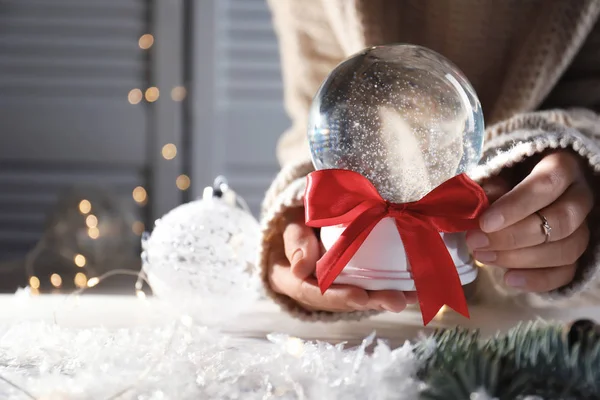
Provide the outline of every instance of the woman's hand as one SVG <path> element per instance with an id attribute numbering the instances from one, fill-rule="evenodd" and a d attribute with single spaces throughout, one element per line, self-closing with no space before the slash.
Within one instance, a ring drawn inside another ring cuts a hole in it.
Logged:
<path id="1" fill-rule="evenodd" d="M 593 193 L 584 173 L 584 169 L 580 158 L 571 152 L 563 150 L 548 154 L 540 160 L 523 180 L 493 203 L 480 220 L 480 230 L 467 233 L 467 244 L 474 252 L 474 257 L 484 264 L 503 267 L 508 269 L 504 277 L 505 285 L 531 292 L 546 292 L 568 284 L 572 281 L 576 271 L 576 263 L 587 247 L 589 240 L 589 232 L 586 222 L 587 217 L 593 206 Z M 496 179 L 487 184 L 497 192 L 507 182 Z M 552 228 L 547 236 L 543 228 L 543 216 Z"/>
<path id="2" fill-rule="evenodd" d="M 395 312 L 400 312 L 406 308 L 407 303 L 415 303 L 417 299 L 415 293 L 406 293 L 395 291 L 375 291 L 369 292 L 361 288 L 344 285 L 333 285 L 322 295 L 314 275 L 317 260 L 324 254 L 324 249 L 313 229 L 304 224 L 304 209 L 300 208 L 292 211 L 288 215 L 288 221 L 283 234 L 283 246 L 273 246 L 285 249 L 283 254 L 272 253 L 269 268 L 269 277 L 271 288 L 276 292 L 292 298 L 303 307 L 309 310 L 321 310 L 335 312 L 347 312 L 361 310 L 385 310 Z"/>

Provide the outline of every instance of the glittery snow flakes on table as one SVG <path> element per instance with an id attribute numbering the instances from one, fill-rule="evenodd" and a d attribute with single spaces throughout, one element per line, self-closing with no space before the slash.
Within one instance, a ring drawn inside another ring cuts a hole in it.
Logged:
<path id="1" fill-rule="evenodd" d="M 423 384 L 414 378 L 419 366 L 410 343 L 392 351 L 384 342 L 377 342 L 371 354 L 367 355 L 365 350 L 375 340 L 371 335 L 360 347 L 349 349 L 325 343 L 311 343 L 283 335 L 270 335 L 268 341 L 235 338 L 226 336 L 215 331 L 179 322 L 155 328 L 107 329 L 82 329 L 62 328 L 56 325 L 28 322 L 0 328 L 0 375 L 26 390 L 37 399 L 53 399 L 70 400 L 119 398 L 144 400 L 171 399 L 241 399 L 245 400 L 282 399 L 415 399 Z M 26 395 L 0 380 L 0 399 L 26 399 Z"/>

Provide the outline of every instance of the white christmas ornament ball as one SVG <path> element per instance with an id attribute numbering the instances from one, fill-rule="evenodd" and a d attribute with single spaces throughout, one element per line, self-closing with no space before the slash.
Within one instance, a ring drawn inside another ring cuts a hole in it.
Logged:
<path id="1" fill-rule="evenodd" d="M 166 301 L 180 312 L 187 315 L 204 324 L 217 324 L 232 319 L 246 310 L 259 296 L 259 286 L 254 259 L 257 252 L 260 230 L 259 225 L 255 218 L 244 210 L 235 207 L 222 198 L 210 197 L 184 204 L 175 208 L 158 220 L 152 233 L 143 240 L 143 269 L 156 296 Z"/>

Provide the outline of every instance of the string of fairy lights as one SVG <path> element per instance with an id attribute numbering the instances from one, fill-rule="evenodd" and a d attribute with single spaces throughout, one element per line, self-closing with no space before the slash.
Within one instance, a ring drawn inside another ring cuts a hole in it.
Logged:
<path id="1" fill-rule="evenodd" d="M 78 211 L 84 216 L 87 229 L 87 236 L 93 240 L 98 239 L 102 233 L 98 224 L 98 218 L 93 212 L 93 206 L 90 200 L 82 199 L 78 205 Z M 126 98 L 131 105 L 137 105 L 143 102 L 152 103 L 158 101 L 161 96 L 161 90 L 155 86 L 144 88 L 132 88 Z M 94 287 L 100 282 L 98 277 L 88 278 L 84 272 L 77 272 L 73 278 L 73 284 L 79 289 Z M 132 191 L 132 199 L 140 206 L 145 206 L 148 201 L 148 192 L 143 186 L 136 186 Z M 173 143 L 164 143 L 161 148 L 161 155 L 166 162 L 175 159 L 178 154 L 177 146 Z M 151 49 L 155 42 L 154 36 L 150 33 L 145 33 L 138 39 L 138 46 L 143 52 Z M 170 92 L 171 101 L 183 102 L 187 95 L 187 89 L 183 86 L 174 86 Z M 179 174 L 175 180 L 175 187 L 181 191 L 187 191 L 191 185 L 191 180 L 187 174 Z M 41 283 L 40 278 L 34 274 L 29 276 L 29 286 L 32 294 L 39 294 Z M 72 261 L 75 266 L 82 269 L 87 266 L 88 261 L 83 254 L 75 253 L 72 257 Z M 50 283 L 54 288 L 59 289 L 63 286 L 63 277 L 57 273 L 52 273 L 49 278 Z M 145 230 L 145 224 L 141 221 L 137 220 L 132 223 L 131 229 L 135 235 L 141 236 Z M 144 292 L 136 288 L 137 297 L 144 297 Z M 34 249 L 31 253 L 36 253 L 38 249 Z M 44 247 L 42 242 L 39 247 Z"/>
<path id="2" fill-rule="evenodd" d="M 140 103 L 144 100 L 149 103 L 153 103 L 159 100 L 160 96 L 160 91 L 158 87 L 152 86 L 147 88 L 143 91 L 139 88 L 135 88 L 131 89 L 128 95 L 128 100 L 130 104 L 135 105 Z M 162 146 L 161 152 L 162 156 L 165 160 L 172 160 L 176 158 L 177 154 L 177 148 L 175 144 L 171 143 L 167 143 Z M 146 51 L 153 47 L 155 40 L 154 36 L 148 32 L 140 37 L 138 42 L 139 48 Z M 176 86 L 171 89 L 170 93 L 172 101 L 181 102 L 187 97 L 187 89 L 183 86 Z M 191 184 L 190 178 L 185 174 L 180 174 L 176 179 L 175 183 L 177 188 L 182 191 L 188 190 Z M 133 198 L 137 203 L 142 204 L 147 201 L 147 193 L 143 187 L 139 186 L 133 190 Z"/>

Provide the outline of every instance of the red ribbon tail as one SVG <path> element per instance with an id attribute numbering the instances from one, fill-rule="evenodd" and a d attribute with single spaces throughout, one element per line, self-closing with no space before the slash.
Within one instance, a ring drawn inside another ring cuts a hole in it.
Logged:
<path id="1" fill-rule="evenodd" d="M 447 297 L 443 300 L 440 300 L 428 302 L 424 302 L 419 300 L 421 308 L 421 310 L 424 326 L 427 326 L 436 316 L 443 307 L 447 306 L 453 309 L 453 310 L 467 318 L 471 318 L 468 310 L 468 306 L 464 297 L 464 291 L 463 293 L 463 300 L 459 299 L 461 298 L 450 299 L 451 296 L 444 296 Z M 421 293 L 419 293 L 419 299 L 421 298 Z"/>
<path id="2" fill-rule="evenodd" d="M 417 290 L 424 325 L 429 324 L 445 304 L 469 319 L 468 306 L 455 264 L 448 252 L 443 240 L 438 232 L 417 222 L 411 225 L 411 231 L 403 230 L 401 234 Z"/>
<path id="3" fill-rule="evenodd" d="M 360 215 L 350 223 L 334 244 L 316 264 L 316 276 L 321 293 L 325 293 L 359 249 L 377 223 L 381 220 L 385 212 L 376 208 L 370 209 Z"/>

